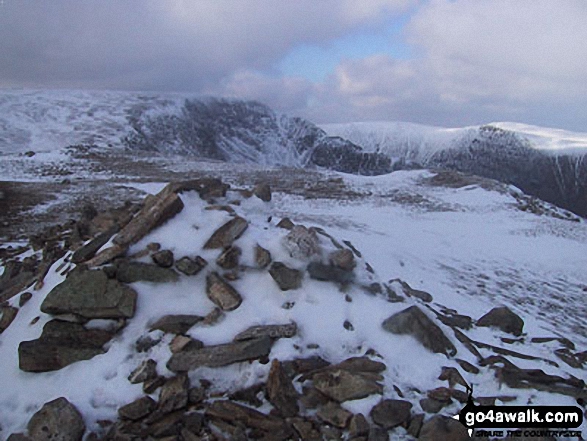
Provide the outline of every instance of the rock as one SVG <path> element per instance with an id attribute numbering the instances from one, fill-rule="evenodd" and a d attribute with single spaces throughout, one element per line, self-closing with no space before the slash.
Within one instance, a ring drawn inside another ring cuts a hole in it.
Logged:
<path id="1" fill-rule="evenodd" d="M 201 199 L 206 200 L 217 197 L 225 197 L 228 189 L 230 189 L 230 185 L 223 183 L 219 178 L 202 178 L 198 179 L 171 183 L 171 190 L 177 193 L 182 193 L 186 191 L 196 191 L 199 195 Z"/>
<path id="2" fill-rule="evenodd" d="M 354 331 L 354 327 L 350 321 L 346 320 L 345 320 L 343 324 L 343 326 L 346 330 L 350 331 Z"/>
<path id="3" fill-rule="evenodd" d="M 352 251 L 348 249 L 344 248 L 333 252 L 329 254 L 329 261 L 332 266 L 336 267 L 345 271 L 353 271 L 356 265 Z"/>
<path id="4" fill-rule="evenodd" d="M 269 337 L 273 339 L 286 338 L 291 338 L 297 334 L 297 324 L 294 322 L 289 324 L 279 325 L 275 325 L 255 326 L 248 328 L 235 336 L 234 341 L 240 341 L 259 338 L 262 337 Z"/>
<path id="5" fill-rule="evenodd" d="M 312 422 L 312 421 L 297 417 L 299 418 L 292 418 L 287 420 L 288 422 L 295 430 L 298 433 L 302 440 L 316 441 L 321 439 L 321 436 Z"/>
<path id="6" fill-rule="evenodd" d="M 331 425 L 342 429 L 346 428 L 352 416 L 352 413 L 343 408 L 338 404 L 331 401 L 326 404 L 318 408 L 317 412 L 317 416 L 323 421 Z"/>
<path id="7" fill-rule="evenodd" d="M 201 403 L 202 402 L 207 398 L 207 394 L 205 389 L 202 387 L 193 387 L 189 389 L 188 394 L 188 403 L 192 405 L 196 405 Z"/>
<path id="8" fill-rule="evenodd" d="M 258 268 L 264 268 L 268 266 L 271 262 L 271 256 L 270 252 L 259 245 L 256 245 L 255 250 L 255 262 Z"/>
<path id="9" fill-rule="evenodd" d="M 161 332 L 158 331 L 150 333 L 152 335 L 143 335 L 136 341 L 135 346 L 136 351 L 140 353 L 145 352 L 157 345 L 161 340 L 164 334 Z"/>
<path id="10" fill-rule="evenodd" d="M 119 264 L 116 276 L 118 281 L 126 283 L 132 283 L 142 281 L 156 283 L 164 283 L 175 282 L 179 280 L 179 276 L 173 269 L 160 267 L 156 265 L 140 262 L 123 262 Z"/>
<path id="11" fill-rule="evenodd" d="M 32 293 L 30 292 L 24 292 L 19 298 L 19 307 L 21 307 L 25 305 L 32 297 Z M 1 325 L 0 328 L 1 330 Z"/>
<path id="12" fill-rule="evenodd" d="M 251 386 L 238 390 L 228 396 L 232 401 L 238 401 L 245 402 L 255 407 L 259 407 L 263 405 L 264 401 L 258 397 L 261 394 L 265 395 L 265 383 L 258 383 Z"/>
<path id="13" fill-rule="evenodd" d="M 472 318 L 468 316 L 459 314 L 455 314 L 447 315 L 439 314 L 438 319 L 444 324 L 451 327 L 455 327 L 467 330 L 471 328 L 473 323 Z"/>
<path id="14" fill-rule="evenodd" d="M 98 253 L 91 259 L 85 262 L 85 265 L 89 268 L 96 267 L 104 264 L 109 262 L 118 257 L 124 256 L 128 249 L 128 245 L 122 246 L 118 245 L 114 245 L 110 247 L 103 250 Z"/>
<path id="15" fill-rule="evenodd" d="M 87 329 L 79 324 L 53 320 L 45 324 L 41 336 L 36 340 L 21 342 L 18 349 L 19 357 L 19 366 L 21 370 L 29 372 L 44 372 L 58 370 L 68 365 L 78 361 L 91 359 L 95 356 L 107 352 L 101 347 L 112 338 L 114 334 L 108 331 L 97 329 Z"/>
<path id="16" fill-rule="evenodd" d="M 72 273 L 66 280 L 58 285 L 47 295 L 40 308 L 42 312 L 50 314 L 63 314 L 72 313 L 88 318 L 130 318 L 134 316 L 136 307 L 137 293 L 130 287 L 124 285 L 115 280 L 108 279 L 105 272 L 93 270 Z"/>
<path id="17" fill-rule="evenodd" d="M 239 362 L 267 357 L 273 344 L 273 340 L 267 337 L 213 346 L 207 346 L 203 348 L 184 351 L 172 355 L 167 365 L 168 369 L 175 372 L 180 372 L 195 369 L 202 366 L 215 367 L 224 366 Z"/>
<path id="18" fill-rule="evenodd" d="M 128 379 L 131 384 L 135 384 L 142 383 L 149 380 L 153 379 L 157 377 L 157 369 L 156 371 L 157 364 L 154 360 L 148 359 L 143 362 L 129 375 Z"/>
<path id="19" fill-rule="evenodd" d="M 198 274 L 207 264 L 206 260 L 199 256 L 194 259 L 187 256 L 184 256 L 175 263 L 176 269 L 186 275 L 190 276 Z"/>
<path id="20" fill-rule="evenodd" d="M 157 413 L 166 414 L 176 410 L 182 409 L 187 406 L 189 391 L 189 380 L 186 374 L 181 374 L 172 378 L 165 382 L 161 389 L 157 409 Z"/>
<path id="21" fill-rule="evenodd" d="M 518 336 L 522 334 L 524 322 L 521 318 L 507 307 L 498 307 L 494 308 L 477 321 L 477 326 L 486 327 L 495 327 L 505 332 Z"/>
<path id="22" fill-rule="evenodd" d="M 441 373 L 438 379 L 442 381 L 447 380 L 450 388 L 454 387 L 457 383 L 465 387 L 468 387 L 468 383 L 464 379 L 460 373 L 457 368 L 443 366 L 441 369 Z"/>
<path id="23" fill-rule="evenodd" d="M 470 439 L 467 430 L 464 425 L 454 419 L 439 415 L 433 417 L 422 425 L 418 441 L 435 441 L 439 440 L 448 441 L 464 441 Z"/>
<path id="24" fill-rule="evenodd" d="M 160 318 L 150 327 L 150 331 L 157 330 L 163 331 L 164 333 L 185 334 L 193 326 L 204 319 L 204 317 L 193 315 L 179 314 L 181 315 L 167 315 Z"/>
<path id="25" fill-rule="evenodd" d="M 280 432 L 285 430 L 285 422 L 281 419 L 266 415 L 258 411 L 239 404 L 224 400 L 220 400 L 212 403 L 206 411 L 206 417 L 213 419 L 218 419 L 230 422 L 236 422 L 241 423 L 250 428 L 259 429 L 268 432 Z"/>
<path id="26" fill-rule="evenodd" d="M 350 421 L 349 426 L 349 438 L 351 438 L 368 435 L 370 426 L 363 414 L 359 413 L 354 415 L 353 415 Z"/>
<path id="27" fill-rule="evenodd" d="M 419 401 L 421 407 L 424 412 L 429 413 L 438 413 L 446 404 L 447 403 L 441 402 L 432 398 L 424 398 Z"/>
<path id="28" fill-rule="evenodd" d="M 329 281 L 341 284 L 346 284 L 351 283 L 354 279 L 354 274 L 346 270 L 330 265 L 326 265 L 319 262 L 312 262 L 307 266 L 307 270 L 311 278 L 320 281 Z"/>
<path id="29" fill-rule="evenodd" d="M 293 227 L 289 233 L 284 237 L 284 245 L 291 257 L 297 258 L 303 260 L 305 260 L 315 255 L 319 255 L 321 251 L 317 234 L 313 231 L 301 225 Z"/>
<path id="30" fill-rule="evenodd" d="M 368 437 L 368 441 L 387 441 L 389 440 L 389 436 L 388 431 L 382 428 L 378 427 L 371 427 L 369 431 Z"/>
<path id="31" fill-rule="evenodd" d="M 171 183 L 155 196 L 148 196 L 145 200 L 144 206 L 137 214 L 113 239 L 113 244 L 121 246 L 128 246 L 138 241 L 155 228 L 159 226 L 183 210 L 184 205 L 179 196 L 175 193 L 169 191 Z"/>
<path id="32" fill-rule="evenodd" d="M 194 339 L 190 337 L 182 335 L 176 335 L 169 345 L 170 349 L 172 353 L 177 353 L 183 351 L 183 350 L 198 349 L 202 348 L 205 345 L 200 340 Z"/>
<path id="33" fill-rule="evenodd" d="M 395 314 L 384 321 L 382 325 L 386 331 L 396 334 L 408 334 L 414 336 L 423 346 L 436 353 L 440 353 L 452 356 L 456 354 L 456 349 L 450 340 L 444 334 L 440 328 L 425 314 L 416 306 L 414 305 Z"/>
<path id="34" fill-rule="evenodd" d="M 360 373 L 354 373 L 341 369 L 328 369 L 327 371 L 318 373 L 313 376 L 314 387 L 323 394 L 338 402 L 343 402 L 349 400 L 361 399 L 373 394 L 383 394 L 383 386 L 367 376 Z"/>
<path id="35" fill-rule="evenodd" d="M 276 358 L 272 363 L 268 377 L 266 389 L 267 391 L 267 398 L 280 413 L 284 417 L 292 417 L 297 415 L 299 411 L 299 408 L 297 403 L 298 395 L 293 385 L 291 380 L 286 374 L 280 362 Z"/>
<path id="36" fill-rule="evenodd" d="M 203 325 L 211 326 L 217 323 L 224 317 L 225 313 L 220 308 L 216 307 L 209 313 L 208 313 L 202 322 Z"/>
<path id="37" fill-rule="evenodd" d="M 410 418 L 412 405 L 409 401 L 399 400 L 387 399 L 380 402 L 372 408 L 370 415 L 373 421 L 380 426 L 388 430 L 403 424 L 407 424 Z"/>
<path id="38" fill-rule="evenodd" d="M 302 396 L 300 397 L 300 401 L 305 409 L 314 409 L 321 405 L 328 403 L 331 399 L 319 391 L 314 387 L 310 387 L 304 386 L 302 389 Z"/>
<path id="39" fill-rule="evenodd" d="M 470 363 L 465 360 L 459 359 L 455 359 L 456 363 L 457 361 L 461 367 L 466 371 L 473 374 L 478 374 L 480 371 L 477 367 Z"/>
<path id="40" fill-rule="evenodd" d="M 5 306 L 0 308 L 0 316 L 1 314 L 0 323 L 0 334 L 2 334 L 10 325 L 14 320 L 18 312 L 18 308 L 10 306 Z"/>
<path id="41" fill-rule="evenodd" d="M 172 250 L 162 250 L 154 253 L 151 257 L 154 263 L 163 268 L 171 268 L 174 263 L 174 256 Z"/>
<path id="42" fill-rule="evenodd" d="M 32 416 L 27 425 L 29 437 L 35 441 L 81 441 L 85 430 L 85 425 L 81 413 L 67 399 L 60 397 L 43 405 L 41 409 Z"/>
<path id="43" fill-rule="evenodd" d="M 153 399 L 148 396 L 144 396 L 128 404 L 123 406 L 118 409 L 118 414 L 121 418 L 134 421 L 142 418 L 146 416 L 155 410 L 157 403 Z"/>
<path id="44" fill-rule="evenodd" d="M 271 188 L 269 184 L 265 183 L 261 183 L 256 185 L 253 189 L 253 194 L 263 201 L 267 202 L 271 201 L 272 194 L 271 193 Z"/>
<path id="45" fill-rule="evenodd" d="M 217 265 L 218 265 L 224 269 L 233 269 L 237 267 L 239 263 L 240 255 L 241 257 L 242 252 L 240 248 L 236 246 L 230 246 L 222 252 L 216 261 Z"/>
<path id="46" fill-rule="evenodd" d="M 216 272 L 211 272 L 206 279 L 206 292 L 209 299 L 219 307 L 222 311 L 231 311 L 237 309 L 242 302 L 242 297 L 237 291 Z"/>
<path id="47" fill-rule="evenodd" d="M 273 262 L 269 270 L 269 272 L 272 277 L 278 285 L 281 290 L 285 291 L 299 288 L 301 285 L 303 277 L 303 273 L 298 270 L 289 268 L 284 264 L 280 262 Z"/>
<path id="48" fill-rule="evenodd" d="M 71 258 L 71 262 L 78 264 L 87 260 L 93 257 L 99 249 L 103 247 L 118 230 L 118 226 L 114 225 L 116 226 L 111 227 L 105 232 L 100 234 L 86 244 L 81 247 L 74 252 Z"/>
<path id="49" fill-rule="evenodd" d="M 8 437 L 6 441 L 33 441 L 33 440 L 24 434 L 22 433 L 13 433 Z"/>
<path id="50" fill-rule="evenodd" d="M 401 287 L 403 292 L 409 297 L 415 297 L 425 302 L 431 302 L 433 299 L 432 295 L 424 291 L 418 290 L 413 288 L 406 282 L 402 280 L 398 279 L 390 280 L 390 283 L 398 282 Z"/>
<path id="51" fill-rule="evenodd" d="M 144 393 L 149 394 L 150 394 L 154 393 L 157 389 L 165 384 L 166 380 L 166 378 L 162 376 L 157 376 L 157 377 L 150 379 L 146 380 L 143 384 L 143 389 Z"/>
<path id="52" fill-rule="evenodd" d="M 289 218 L 285 217 L 286 218 L 282 218 L 277 224 L 277 227 L 289 230 L 292 230 L 295 226 L 295 225 Z"/>
<path id="53" fill-rule="evenodd" d="M 415 438 L 418 438 L 425 416 L 426 415 L 421 413 L 416 415 L 412 418 L 411 419 L 407 428 L 407 430 L 408 434 L 409 434 Z"/>
<path id="54" fill-rule="evenodd" d="M 203 249 L 216 249 L 229 247 L 237 239 L 242 235 L 249 225 L 246 220 L 238 216 L 229 221 L 214 232 L 213 234 L 205 244 Z"/>

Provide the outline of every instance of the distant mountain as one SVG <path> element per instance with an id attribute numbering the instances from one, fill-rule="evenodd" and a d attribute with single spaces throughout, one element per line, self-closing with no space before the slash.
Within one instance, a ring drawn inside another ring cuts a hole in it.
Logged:
<path id="1" fill-rule="evenodd" d="M 587 134 L 575 134 L 558 130 L 510 123 L 501 123 L 456 129 L 448 129 L 405 123 L 354 123 L 326 125 L 322 126 L 329 134 L 343 137 L 369 151 L 386 155 L 391 158 L 393 170 L 420 168 L 437 168 L 450 169 L 491 178 L 513 185 L 530 194 L 586 217 L 587 213 Z M 506 129 L 517 127 L 520 131 Z"/>

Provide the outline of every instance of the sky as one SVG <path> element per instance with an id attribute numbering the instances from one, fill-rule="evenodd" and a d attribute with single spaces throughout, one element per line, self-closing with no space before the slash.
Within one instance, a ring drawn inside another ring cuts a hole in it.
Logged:
<path id="1" fill-rule="evenodd" d="M 307 118 L 316 123 L 363 121 L 403 121 L 448 127 L 457 127 L 501 121 L 511 121 L 587 132 L 587 0 L 82 0 L 0 0 L 0 88 L 93 89 L 175 92 L 254 99 L 286 113 Z"/>

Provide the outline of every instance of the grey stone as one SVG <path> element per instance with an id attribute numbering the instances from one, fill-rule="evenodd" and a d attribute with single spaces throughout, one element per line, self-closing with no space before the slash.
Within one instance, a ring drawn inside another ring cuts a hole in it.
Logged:
<path id="1" fill-rule="evenodd" d="M 165 382 L 160 391 L 157 409 L 158 413 L 165 414 L 177 410 L 185 408 L 188 402 L 189 386 L 189 380 L 186 374 L 181 374 L 172 378 Z"/>
<path id="2" fill-rule="evenodd" d="M 114 245 L 99 252 L 92 258 L 85 262 L 84 262 L 87 267 L 90 268 L 96 267 L 107 263 L 118 257 L 124 256 L 128 249 L 128 245 Z"/>
<path id="3" fill-rule="evenodd" d="M 448 441 L 464 441 L 470 439 L 467 430 L 464 425 L 454 419 L 443 416 L 437 415 L 424 423 L 421 428 L 418 440 L 421 441 L 435 441 L 439 440 Z"/>
<path id="4" fill-rule="evenodd" d="M 443 366 L 441 369 L 441 373 L 438 379 L 442 381 L 447 380 L 450 388 L 454 387 L 457 383 L 465 387 L 469 386 L 460 373 L 457 368 Z"/>
<path id="5" fill-rule="evenodd" d="M 237 309 L 242 302 L 242 298 L 238 292 L 216 272 L 211 272 L 206 279 L 206 292 L 209 299 L 217 305 L 222 311 L 231 311 Z"/>
<path id="6" fill-rule="evenodd" d="M 157 403 L 153 399 L 148 396 L 144 396 L 128 404 L 123 406 L 118 409 L 118 413 L 120 417 L 125 419 L 132 420 L 138 420 L 146 416 L 155 410 Z"/>
<path id="7" fill-rule="evenodd" d="M 97 355 L 105 353 L 103 345 L 112 338 L 114 334 L 108 331 L 97 329 L 85 329 L 82 325 L 54 320 L 45 324 L 41 336 L 36 340 L 20 342 L 18 350 L 19 356 L 19 366 L 21 370 L 29 372 L 44 372 L 58 370 L 68 365 L 78 361 L 90 359 Z"/>
<path id="8" fill-rule="evenodd" d="M 368 441 L 388 441 L 389 439 L 389 435 L 387 430 L 379 427 L 371 427 L 369 431 L 368 437 Z"/>
<path id="9" fill-rule="evenodd" d="M 409 434 L 415 438 L 418 438 L 425 416 L 425 414 L 420 413 L 411 418 L 411 419 L 408 425 L 407 430 L 408 434 Z"/>
<path id="10" fill-rule="evenodd" d="M 383 394 L 383 386 L 360 373 L 354 373 L 341 369 L 328 369 L 327 371 L 319 373 L 313 376 L 314 387 L 323 394 L 338 402 L 343 402 L 349 400 L 361 399 L 373 394 Z"/>
<path id="11" fill-rule="evenodd" d="M 6 441 L 33 441 L 33 440 L 24 434 L 22 433 L 13 433 L 8 437 Z"/>
<path id="12" fill-rule="evenodd" d="M 67 399 L 60 397 L 43 405 L 41 409 L 32 416 L 27 425 L 29 437 L 35 441 L 81 441 L 85 430 L 85 425 L 81 413 Z"/>
<path id="13" fill-rule="evenodd" d="M 154 253 L 151 257 L 154 263 L 161 267 L 166 268 L 171 268 L 174 263 L 174 256 L 172 250 L 162 250 Z"/>
<path id="14" fill-rule="evenodd" d="M 292 417 L 298 415 L 299 409 L 297 402 L 298 398 L 298 394 L 295 389 L 290 378 L 286 374 L 279 360 L 273 360 L 268 377 L 266 389 L 267 391 L 267 398 L 279 412 L 284 417 Z"/>
<path id="15" fill-rule="evenodd" d="M 203 348 L 184 351 L 172 355 L 167 365 L 168 369 L 175 372 L 180 372 L 195 369 L 202 366 L 215 367 L 224 366 L 239 362 L 267 357 L 273 344 L 273 340 L 267 337 L 262 338 L 212 346 L 207 346 Z"/>
<path id="16" fill-rule="evenodd" d="M 329 254 L 329 258 L 330 264 L 340 269 L 347 271 L 351 271 L 355 268 L 356 264 L 352 251 L 348 249 L 344 248 L 333 252 Z"/>
<path id="17" fill-rule="evenodd" d="M 263 201 L 267 202 L 271 201 L 272 194 L 271 193 L 271 188 L 269 184 L 265 183 L 260 183 L 255 186 L 253 190 L 253 194 Z"/>
<path id="18" fill-rule="evenodd" d="M 206 200 L 217 197 L 225 197 L 227 192 L 230 188 L 230 185 L 223 183 L 219 178 L 201 178 L 197 179 L 177 182 L 171 183 L 172 190 L 177 193 L 182 193 L 188 191 L 196 191 L 202 199 Z"/>
<path id="19" fill-rule="evenodd" d="M 72 313 L 88 318 L 130 318 L 134 316 L 137 298 L 137 293 L 133 289 L 107 277 L 103 271 L 84 271 L 72 273 L 66 280 L 58 285 L 47 295 L 40 308 L 42 312 L 50 314 L 63 314 Z"/>
<path id="20" fill-rule="evenodd" d="M 107 230 L 106 232 L 100 234 L 86 244 L 81 247 L 74 252 L 71 258 L 71 262 L 78 264 L 87 260 L 93 257 L 99 249 L 103 247 L 118 230 L 118 226 L 115 225 Z"/>
<path id="21" fill-rule="evenodd" d="M 395 314 L 384 321 L 382 325 L 386 331 L 396 334 L 407 334 L 412 335 L 425 347 L 435 353 L 441 353 L 453 356 L 457 351 L 451 341 L 447 338 L 439 327 L 425 314 L 416 306 L 414 305 Z"/>
<path id="22" fill-rule="evenodd" d="M 19 307 L 21 307 L 25 305 L 32 297 L 32 293 L 30 292 L 25 292 L 20 296 L 19 301 Z"/>
<path id="23" fill-rule="evenodd" d="M 258 268 L 264 268 L 268 266 L 271 262 L 271 255 L 269 251 L 259 245 L 256 245 L 255 250 L 255 262 Z"/>
<path id="24" fill-rule="evenodd" d="M 326 404 L 318 408 L 317 412 L 317 416 L 323 421 L 331 425 L 342 429 L 346 428 L 352 416 L 352 413 L 343 408 L 338 404 L 331 401 Z"/>
<path id="25" fill-rule="evenodd" d="M 289 230 L 292 230 L 295 225 L 289 218 L 285 217 L 286 218 L 282 218 L 277 224 L 277 227 Z"/>
<path id="26" fill-rule="evenodd" d="M 425 291 L 419 290 L 413 288 L 406 282 L 402 280 L 398 279 L 394 279 L 389 282 L 390 283 L 396 282 L 400 284 L 403 291 L 408 297 L 415 297 L 425 302 L 430 302 L 433 300 L 433 296 Z"/>
<path id="27" fill-rule="evenodd" d="M 282 325 L 275 325 L 255 326 L 248 328 L 244 331 L 241 332 L 234 337 L 234 341 L 239 341 L 264 337 L 269 337 L 274 339 L 285 338 L 291 338 L 297 334 L 297 325 L 296 322 Z"/>
<path id="28" fill-rule="evenodd" d="M 467 330 L 471 328 L 473 323 L 472 318 L 468 316 L 459 314 L 455 314 L 447 315 L 440 314 L 438 317 L 441 322 L 447 326 L 456 327 Z"/>
<path id="29" fill-rule="evenodd" d="M 498 307 L 494 308 L 478 320 L 477 321 L 477 326 L 486 327 L 495 327 L 505 332 L 518 336 L 522 334 L 524 322 L 521 318 L 507 307 Z"/>
<path id="30" fill-rule="evenodd" d="M 179 280 L 179 276 L 172 268 L 163 268 L 156 265 L 140 262 L 123 262 L 118 265 L 116 277 L 118 281 L 126 283 L 132 283 L 142 281 L 156 283 L 164 283 L 175 282 Z"/>
<path id="31" fill-rule="evenodd" d="M 143 208 L 140 211 L 113 239 L 113 244 L 121 246 L 127 246 L 137 242 L 153 229 L 159 226 L 183 210 L 184 205 L 179 196 L 170 190 L 170 184 L 155 196 L 148 196 L 145 200 Z"/>
<path id="32" fill-rule="evenodd" d="M 300 225 L 298 225 L 293 227 L 284 239 L 284 245 L 291 257 L 292 257 L 304 260 L 321 253 L 321 250 L 317 234 L 312 230 Z"/>
<path id="33" fill-rule="evenodd" d="M 244 424 L 246 427 L 258 429 L 269 432 L 276 432 L 283 431 L 285 427 L 285 422 L 278 418 L 266 415 L 260 412 L 242 405 L 229 401 L 223 400 L 212 402 L 206 411 L 206 417 L 214 419 L 218 419 L 230 422 L 238 422 Z"/>
<path id="34" fill-rule="evenodd" d="M 249 225 L 246 220 L 237 216 L 229 221 L 214 232 L 204 246 L 204 249 L 216 249 L 229 247 L 237 239 L 242 235 Z"/>
<path id="35" fill-rule="evenodd" d="M 421 407 L 424 412 L 431 413 L 437 413 L 447 404 L 440 401 L 430 398 L 424 398 L 419 401 Z"/>
<path id="36" fill-rule="evenodd" d="M 193 326 L 204 319 L 204 317 L 193 315 L 179 314 L 177 315 L 167 315 L 160 318 L 150 327 L 150 331 L 159 330 L 166 333 L 181 334 L 185 334 Z"/>
<path id="37" fill-rule="evenodd" d="M 223 251 L 216 261 L 217 265 L 224 269 L 233 269 L 237 267 L 239 263 L 240 255 L 241 257 L 242 252 L 240 248 L 236 246 L 230 246 Z"/>
<path id="38" fill-rule="evenodd" d="M 370 415 L 373 421 L 380 426 L 388 430 L 403 424 L 407 424 L 410 418 L 412 403 L 402 400 L 397 400 L 387 399 L 380 402 L 372 408 Z"/>
<path id="39" fill-rule="evenodd" d="M 269 270 L 269 272 L 272 277 L 278 285 L 281 290 L 285 291 L 299 288 L 301 285 L 303 277 L 303 273 L 298 270 L 289 268 L 284 264 L 280 262 L 273 262 Z"/>
<path id="40" fill-rule="evenodd" d="M 145 382 L 145 381 L 153 379 L 157 377 L 157 369 L 156 371 L 157 364 L 154 360 L 148 359 L 143 362 L 129 375 L 128 379 L 131 384 L 136 384 Z"/>
<path id="41" fill-rule="evenodd" d="M 10 325 L 15 319 L 19 309 L 11 306 L 4 306 L 0 308 L 0 316 L 1 314 L 0 323 L 0 334 L 2 334 Z"/>
<path id="42" fill-rule="evenodd" d="M 351 283 L 354 279 L 354 274 L 348 271 L 332 265 L 328 265 L 318 262 L 311 262 L 307 267 L 310 278 L 321 281 L 328 281 L 343 284 Z"/>
<path id="43" fill-rule="evenodd" d="M 200 340 L 194 339 L 190 337 L 182 335 L 176 335 L 169 345 L 170 349 L 172 353 L 176 353 L 180 352 L 184 350 L 195 349 L 200 349 L 205 345 Z"/>
<path id="44" fill-rule="evenodd" d="M 478 374 L 480 371 L 477 367 L 470 363 L 465 360 L 459 359 L 455 359 L 464 370 L 470 373 L 474 374 Z"/>
<path id="45" fill-rule="evenodd" d="M 194 259 L 187 256 L 184 256 L 175 263 L 176 269 L 186 275 L 190 276 L 198 274 L 207 264 L 206 260 L 199 256 Z"/>
<path id="46" fill-rule="evenodd" d="M 165 384 L 166 378 L 162 376 L 157 376 L 157 377 L 150 379 L 146 380 L 143 384 L 143 390 L 146 394 L 150 394 L 154 393 L 157 389 Z"/>
<path id="47" fill-rule="evenodd" d="M 369 429 L 370 427 L 364 415 L 360 413 L 353 415 L 349 423 L 349 437 L 356 437 L 368 435 Z"/>

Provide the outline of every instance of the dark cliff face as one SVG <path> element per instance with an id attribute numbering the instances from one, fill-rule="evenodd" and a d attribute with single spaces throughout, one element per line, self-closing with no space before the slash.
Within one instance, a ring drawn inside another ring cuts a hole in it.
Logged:
<path id="1" fill-rule="evenodd" d="M 532 147 L 525 139 L 518 136 L 513 132 L 500 129 L 490 126 L 484 126 L 479 129 L 479 135 L 456 146 L 436 153 L 424 165 L 428 167 L 446 168 L 490 178 L 514 185 L 526 193 L 571 211 L 583 217 L 587 217 L 587 155 L 557 155 L 543 152 Z"/>

